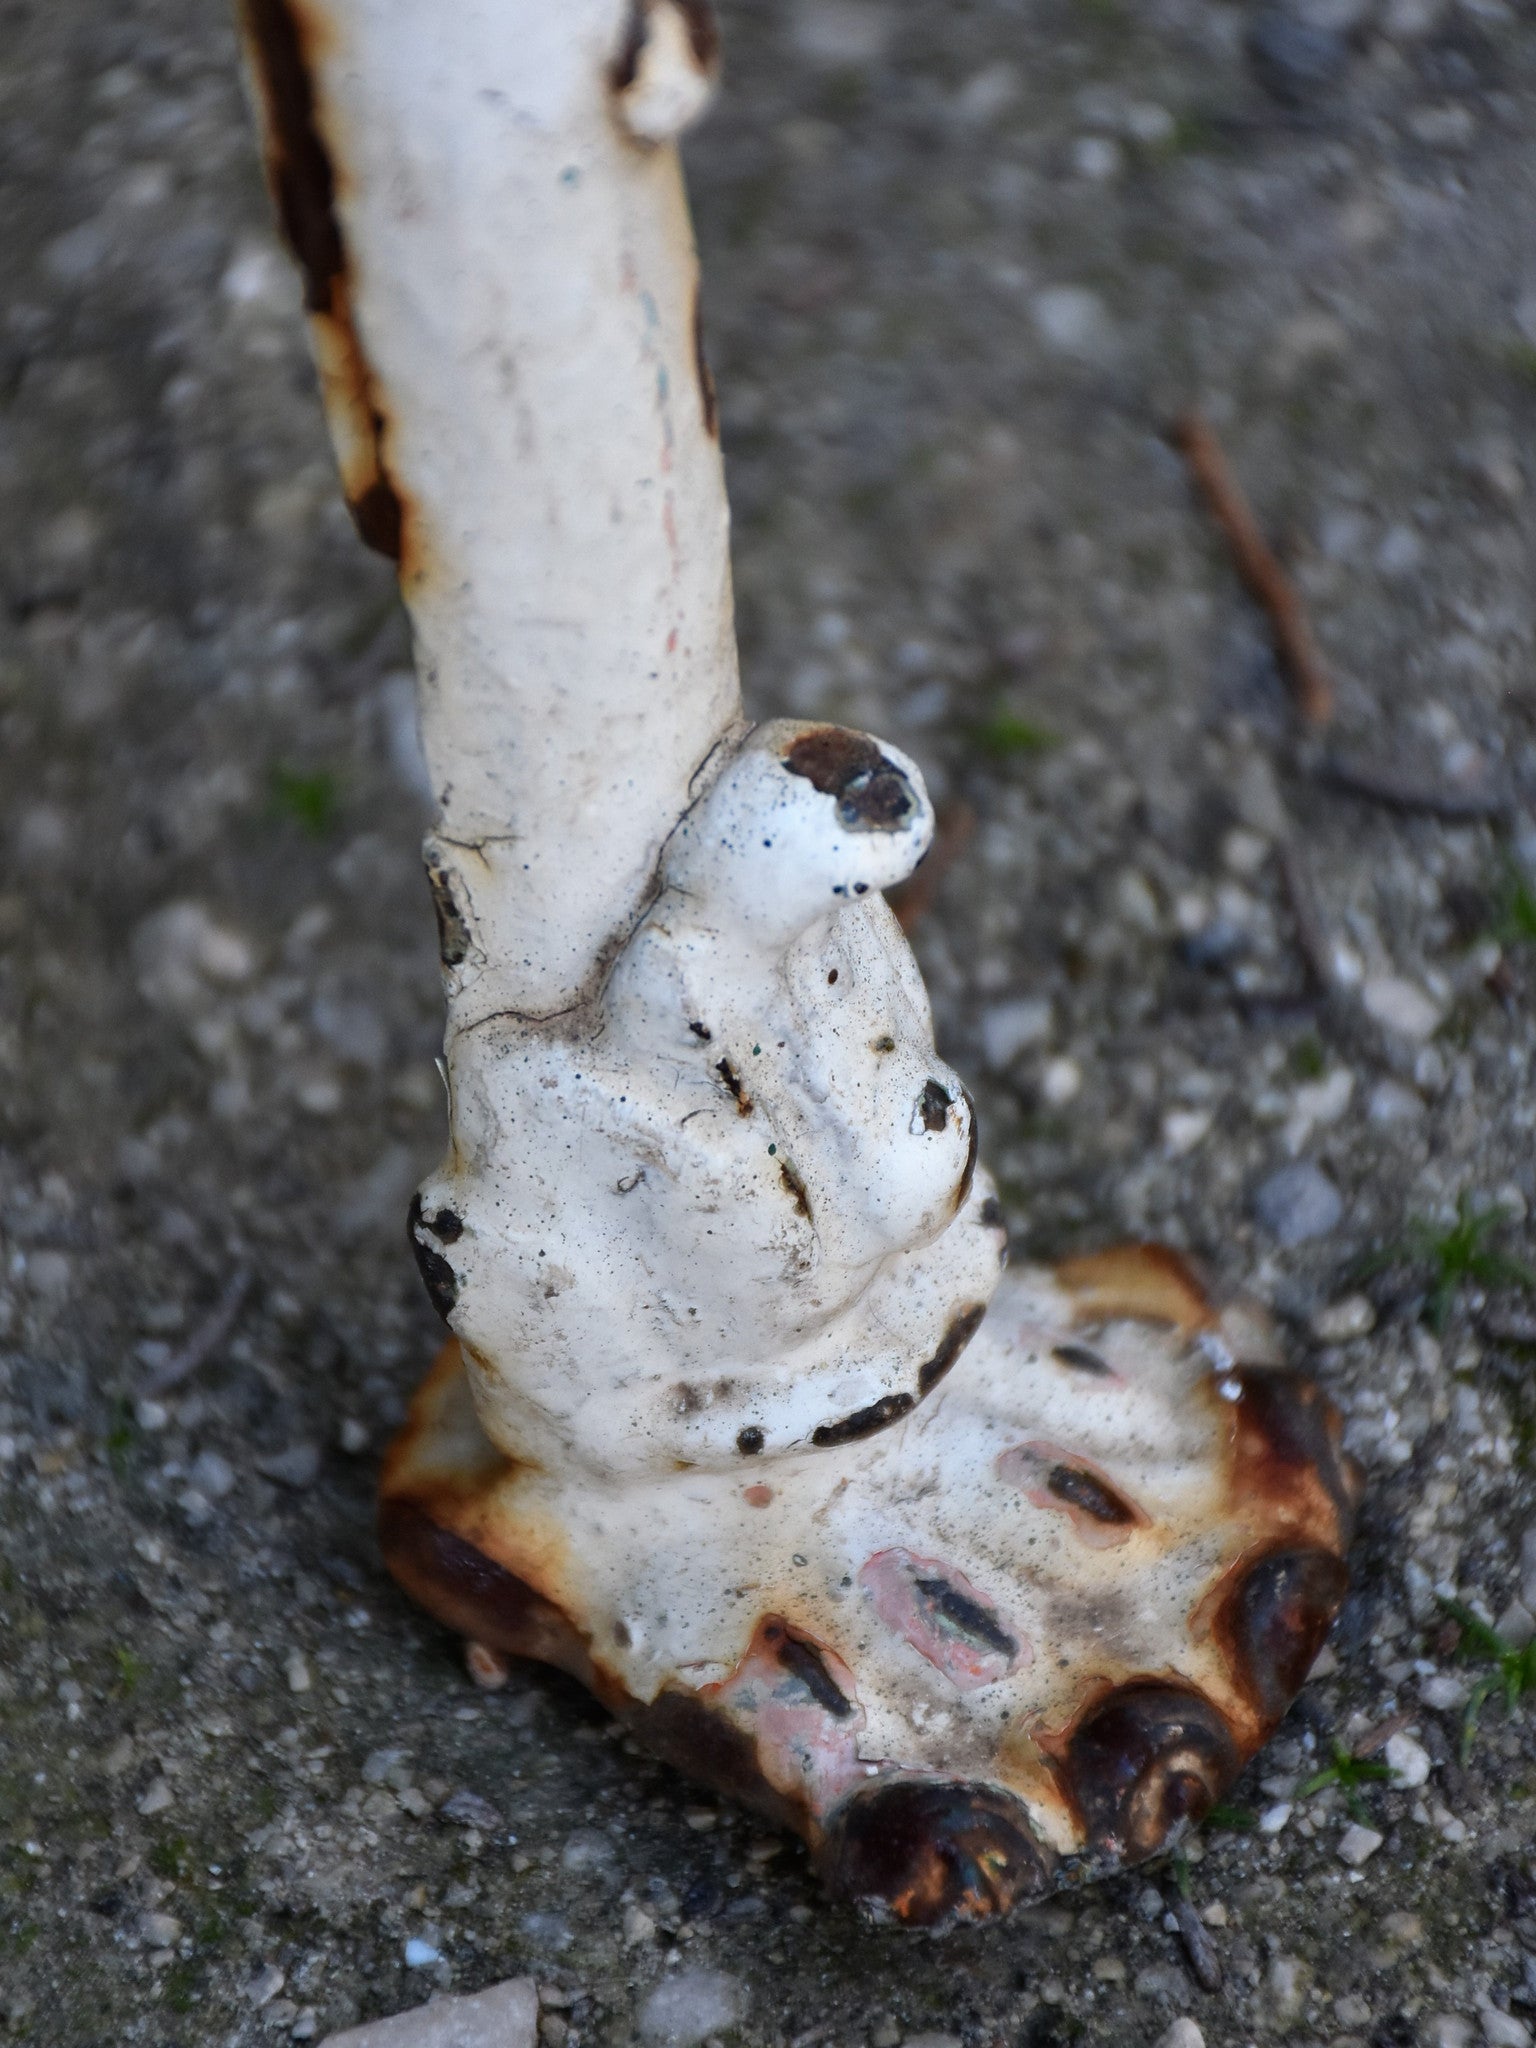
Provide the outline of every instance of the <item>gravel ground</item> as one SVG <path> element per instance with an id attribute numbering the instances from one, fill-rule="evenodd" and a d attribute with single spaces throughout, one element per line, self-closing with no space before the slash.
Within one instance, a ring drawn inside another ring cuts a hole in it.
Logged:
<path id="1" fill-rule="evenodd" d="M 1536 824 L 1532 427 L 1536 419 L 1536 23 L 1504 0 L 1290 0 L 1290 12 L 1191 0 L 972 0 L 946 9 L 848 0 L 728 7 L 725 105 L 690 150 L 734 503 L 751 702 L 871 725 L 918 754 L 965 843 L 917 937 L 947 1053 L 972 1075 L 1018 1237 L 1043 1252 L 1155 1232 L 1270 1302 L 1342 1406 L 1372 1481 L 1351 1599 L 1324 1661 L 1275 1743 L 1182 1860 L 946 1943 L 868 1932 L 819 1897 L 800 1855 L 646 1763 L 569 1684 L 531 1670 L 487 1696 L 380 1572 L 369 1533 L 372 1467 L 436 1331 L 401 1241 L 407 1192 L 441 1140 L 434 943 L 415 847 L 424 818 L 400 613 L 339 507 L 288 273 L 270 237 L 225 17 L 213 0 L 8 0 L 0 75 L 5 170 L 0 704 L 0 2027 L 57 2046 L 280 2042 L 527 1970 L 542 1984 L 544 2048 L 665 2038 L 841 2048 L 1148 2043 L 1187 2013 L 1209 2046 L 1529 2044 L 1536 2027 L 1536 1703 L 1489 1702 L 1465 1760 L 1453 1592 L 1520 1644 L 1536 1607 L 1536 1306 L 1514 1261 L 1535 1258 Z M 1192 400 L 1213 420 L 1305 594 L 1339 684 L 1335 732 L 1302 742 L 1262 627 L 1163 433 Z M 1305 1790 L 1334 1753 L 1371 1735 L 1398 1777 Z M 1328 779 L 1334 754 L 1400 784 L 1396 809 Z M 1315 893 L 1321 935 L 1298 945 L 1297 878 Z M 1503 1218 L 1448 1235 L 1459 1201 Z"/>

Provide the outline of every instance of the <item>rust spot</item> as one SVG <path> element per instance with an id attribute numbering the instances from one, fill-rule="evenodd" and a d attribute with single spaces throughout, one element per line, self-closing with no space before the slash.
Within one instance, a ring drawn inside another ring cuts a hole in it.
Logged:
<path id="1" fill-rule="evenodd" d="M 774 1496 L 771 1488 L 764 1483 L 755 1483 L 743 1488 L 743 1498 L 747 1505 L 756 1508 L 764 1508 L 770 1505 Z"/>
<path id="2" fill-rule="evenodd" d="M 782 1668 L 803 1685 L 817 1705 L 837 1719 L 846 1719 L 854 1713 L 854 1705 L 839 1688 L 819 1648 L 813 1640 L 791 1629 L 779 1619 L 770 1616 L 760 1627 L 760 1639 Z"/>
<path id="3" fill-rule="evenodd" d="M 399 495 L 382 469 L 360 492 L 349 498 L 348 503 L 359 537 L 373 550 L 398 564 L 402 558 L 403 532 L 403 509 Z M 377 427 L 381 432 L 383 423 L 379 417 Z"/>
<path id="4" fill-rule="evenodd" d="M 1047 1853 L 1033 1836 L 1024 1806 L 1001 1788 L 986 1785 L 893 1779 L 858 1791 L 834 1814 L 818 1864 L 830 1889 L 875 1917 L 930 1929 L 1000 1917 L 1024 1896 L 1044 1890 L 1049 1875 Z"/>
<path id="5" fill-rule="evenodd" d="M 1137 1244 L 1064 1260 L 1054 1268 L 1056 1279 L 1075 1297 L 1078 1320 L 1096 1322 L 1122 1318 L 1170 1324 L 1187 1336 L 1215 1327 L 1217 1316 L 1193 1268 L 1180 1253 L 1159 1244 Z"/>
<path id="6" fill-rule="evenodd" d="M 620 1707 L 621 1716 L 644 1746 L 684 1774 L 759 1813 L 778 1826 L 790 1828 L 804 1835 L 814 1832 L 805 1797 L 792 1799 L 775 1789 L 763 1775 L 754 1740 L 717 1709 L 690 1693 L 665 1688 L 650 1705 Z"/>
<path id="7" fill-rule="evenodd" d="M 426 869 L 438 931 L 440 961 L 445 968 L 457 966 L 465 960 L 470 949 L 470 931 L 467 919 L 455 898 L 452 874 L 444 864 L 427 858 Z"/>
<path id="8" fill-rule="evenodd" d="M 756 1456 L 762 1452 L 765 1442 L 765 1434 L 761 1427 L 753 1425 L 743 1428 L 737 1435 L 736 1446 L 739 1453 L 744 1456 Z"/>
<path id="9" fill-rule="evenodd" d="M 661 0 L 661 4 L 672 4 L 684 19 L 693 60 L 702 74 L 711 75 L 719 66 L 721 45 L 719 27 L 709 0 Z M 622 93 L 633 84 L 638 73 L 640 57 L 646 40 L 648 18 L 659 0 L 632 0 L 624 38 L 610 67 L 609 78 L 612 91 Z"/>
<path id="10" fill-rule="evenodd" d="M 1247 1505 L 1260 1498 L 1289 1508 L 1292 1523 L 1344 1550 L 1350 1541 L 1359 1494 L 1357 1477 L 1341 1454 L 1341 1420 L 1332 1403 L 1314 1381 L 1292 1370 L 1238 1369 L 1228 1376 L 1241 1388 L 1239 1400 L 1230 1404 L 1235 1432 L 1228 1489 L 1235 1502 Z"/>
<path id="11" fill-rule="evenodd" d="M 423 1214 L 420 1193 L 413 1197 L 408 1218 L 408 1237 L 419 1272 L 433 1306 L 446 1324 L 456 1303 L 458 1280 L 455 1270 L 443 1255 L 423 1240 L 422 1232 L 435 1233 L 433 1224 L 427 1222 Z M 443 1211 L 458 1227 L 447 1241 L 452 1242 L 461 1233 L 462 1225 L 452 1211 Z"/>
<path id="12" fill-rule="evenodd" d="M 240 0 L 241 14 L 265 118 L 265 156 L 268 180 L 279 222 L 302 272 L 305 307 L 322 331 L 319 350 L 322 381 L 337 440 L 349 506 L 361 539 L 399 565 L 405 554 L 405 505 L 384 457 L 387 421 L 375 378 L 362 349 L 351 310 L 346 251 L 336 211 L 337 179 L 316 99 L 313 78 L 318 30 L 305 0 Z"/>
<path id="13" fill-rule="evenodd" d="M 1114 1526 L 1135 1524 L 1138 1519 L 1136 1511 L 1108 1486 L 1080 1467 L 1060 1463 L 1051 1468 L 1045 1483 L 1049 1492 L 1067 1504 L 1078 1508 L 1098 1522 Z"/>
<path id="14" fill-rule="evenodd" d="M 1051 1355 L 1059 1363 L 1074 1371 L 1096 1378 L 1119 1378 L 1113 1368 L 1100 1354 L 1088 1346 L 1074 1342 L 1054 1346 Z"/>
<path id="15" fill-rule="evenodd" d="M 1066 1745 L 1065 1775 L 1071 1795 L 1083 1821 L 1091 1849 L 1137 1861 L 1157 1852 L 1176 1828 L 1202 1819 L 1236 1775 L 1241 1759 L 1229 1730 L 1214 1706 L 1199 1693 L 1153 1681 L 1138 1681 L 1114 1689 L 1096 1703 L 1080 1721 Z"/>
<path id="16" fill-rule="evenodd" d="M 1349 1574 L 1343 1559 L 1325 1550 L 1310 1547 L 1275 1550 L 1253 1563 L 1239 1565 L 1240 1575 L 1216 1614 L 1214 1631 L 1236 1676 L 1267 1724 L 1278 1723 L 1299 1691 L 1328 1634 L 1348 1588 Z"/>
<path id="17" fill-rule="evenodd" d="M 716 1064 L 716 1070 L 736 1103 L 738 1114 L 744 1117 L 752 1114 L 753 1104 L 731 1062 L 722 1057 Z"/>
<path id="18" fill-rule="evenodd" d="M 799 1214 L 807 1220 L 811 1219 L 811 1210 L 804 1182 L 792 1166 L 786 1161 L 780 1161 L 781 1181 L 793 1200 Z"/>
<path id="19" fill-rule="evenodd" d="M 945 1377 L 978 1329 L 986 1311 L 983 1303 L 966 1308 L 953 1318 L 933 1356 L 920 1367 L 918 1377 L 919 1395 L 924 1397 Z"/>
<path id="20" fill-rule="evenodd" d="M 501 1567 L 464 1539 L 434 1522 L 417 1500 L 385 1497 L 379 1507 L 378 1534 L 387 1567 L 409 1594 L 447 1626 L 494 1649 L 547 1661 L 592 1685 L 594 1674 L 583 1638 L 562 1610 L 522 1579 Z"/>
<path id="21" fill-rule="evenodd" d="M 940 1577 L 916 1578 L 914 1584 L 934 1613 L 935 1618 L 974 1642 L 1011 1662 L 1019 1653 L 1019 1644 L 980 1603 L 964 1594 L 950 1580 Z"/>
<path id="22" fill-rule="evenodd" d="M 859 1440 L 879 1432 L 908 1414 L 916 1404 L 911 1393 L 899 1392 L 887 1395 L 866 1407 L 836 1422 L 819 1426 L 812 1434 L 812 1443 L 819 1448 L 833 1447 Z"/>
<path id="23" fill-rule="evenodd" d="M 702 310 L 701 295 L 696 284 L 695 288 L 692 326 L 696 375 L 700 396 L 702 419 L 706 431 L 712 439 L 718 439 L 718 403 L 715 383 L 706 354 Z"/>
<path id="24" fill-rule="evenodd" d="M 969 1198 L 974 1179 L 979 1147 L 979 1125 L 974 1100 L 967 1089 L 962 1088 L 962 1095 L 969 1117 L 969 1132 L 966 1159 L 953 1201 L 953 1212 L 958 1214 Z"/>
<path id="25" fill-rule="evenodd" d="M 871 737 L 836 726 L 814 728 L 793 741 L 782 761 L 789 771 L 810 781 L 819 792 L 838 798 L 838 820 L 848 830 L 892 831 L 905 826 L 916 808 L 916 796 L 905 774 L 888 760 Z"/>
<path id="26" fill-rule="evenodd" d="M 451 1244 L 457 1241 L 463 1232 L 463 1222 L 456 1212 L 444 1206 L 438 1210 L 430 1222 L 430 1230 L 442 1243 Z"/>
<path id="27" fill-rule="evenodd" d="M 931 1078 L 925 1084 L 918 1106 L 918 1111 L 923 1128 L 930 1133 L 942 1131 L 946 1126 L 952 1098 L 939 1082 Z"/>
<path id="28" fill-rule="evenodd" d="M 1034 1506 L 1068 1515 L 1078 1538 L 1092 1549 L 1115 1548 L 1126 1542 L 1134 1530 L 1150 1526 L 1151 1518 L 1124 1495 L 1107 1474 L 1087 1459 L 1048 1441 L 1033 1441 L 1000 1453 L 994 1467 L 1003 1482 L 1017 1486 Z"/>
<path id="29" fill-rule="evenodd" d="M 279 222 L 303 274 L 306 310 L 329 313 L 332 305 L 332 286 L 345 270 L 343 245 L 334 210 L 335 183 L 330 154 L 319 132 L 307 44 L 312 31 L 295 0 L 240 0 L 241 13 L 267 118 L 267 170 Z"/>

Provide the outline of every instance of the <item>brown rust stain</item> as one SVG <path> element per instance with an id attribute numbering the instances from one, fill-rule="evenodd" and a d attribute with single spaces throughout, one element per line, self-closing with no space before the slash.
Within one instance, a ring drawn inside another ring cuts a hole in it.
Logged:
<path id="1" fill-rule="evenodd" d="M 712 439 L 719 439 L 718 399 L 715 383 L 706 352 L 701 293 L 696 283 L 694 295 L 692 328 L 695 370 L 700 397 L 702 419 L 706 431 Z"/>
<path id="2" fill-rule="evenodd" d="M 1246 1754 L 1219 1708 L 1192 1687 L 1145 1676 L 1115 1685 L 1088 1699 L 1067 1730 L 1040 1739 L 1041 1747 L 1058 1759 L 1063 1786 L 1077 1815 L 1089 1850 L 1136 1862 L 1157 1852 L 1177 1826 L 1202 1819 L 1234 1779 Z"/>
<path id="3" fill-rule="evenodd" d="M 812 1212 L 805 1184 L 796 1170 L 786 1161 L 780 1160 L 781 1182 L 790 1196 L 799 1214 L 809 1222 Z"/>
<path id="4" fill-rule="evenodd" d="M 738 1114 L 744 1117 L 752 1115 L 753 1103 L 732 1063 L 723 1056 L 716 1064 L 716 1070 L 736 1104 Z"/>
<path id="5" fill-rule="evenodd" d="M 620 95 L 634 83 L 647 36 L 649 17 L 661 3 L 673 5 L 683 18 L 694 62 L 702 76 L 712 77 L 718 69 L 721 51 L 720 31 L 710 0 L 632 0 L 623 40 L 609 70 L 610 88 Z"/>
<path id="6" fill-rule="evenodd" d="M 1010 1793 L 994 1785 L 889 1778 L 853 1794 L 833 1815 L 817 1863 L 830 1890 L 876 1916 L 932 1930 L 1001 1917 L 1020 1899 L 1046 1889 L 1051 1867 L 1049 1855 L 1032 1833 L 1026 1808 Z"/>
<path id="7" fill-rule="evenodd" d="M 1351 1540 L 1359 1491 L 1359 1468 L 1341 1453 L 1342 1424 L 1337 1409 L 1314 1380 L 1291 1370 L 1238 1367 L 1211 1384 L 1210 1398 L 1228 1420 L 1231 1433 L 1227 1474 L 1228 1501 L 1234 1518 L 1251 1520 L 1258 1508 L 1271 1532 L 1343 1554 Z M 1235 1385 L 1240 1392 L 1235 1402 L 1223 1398 L 1219 1387 Z"/>
<path id="8" fill-rule="evenodd" d="M 969 1129 L 966 1158 L 952 1202 L 952 1213 L 959 1214 L 968 1200 L 972 1189 L 979 1151 L 979 1121 L 974 1100 L 969 1090 L 962 1087 L 961 1093 L 969 1118 Z M 1001 1211 L 996 1220 L 1001 1223 Z M 984 1212 L 983 1221 L 987 1220 Z"/>
<path id="9" fill-rule="evenodd" d="M 264 112 L 265 154 L 268 179 L 279 221 L 303 274 L 305 306 L 315 326 L 317 358 L 349 505 L 361 539 L 406 571 L 412 538 L 406 500 L 385 459 L 389 427 L 381 391 L 355 328 L 347 255 L 337 213 L 338 178 L 332 141 L 326 137 L 315 89 L 316 62 L 329 32 L 322 10 L 311 0 L 239 0 L 241 19 Z"/>
<path id="10" fill-rule="evenodd" d="M 792 741 L 782 759 L 789 772 L 809 780 L 817 791 L 837 798 L 839 819 L 849 830 L 892 831 L 906 825 L 915 807 L 915 796 L 908 778 L 868 735 L 831 725 L 811 728 Z"/>
<path id="11" fill-rule="evenodd" d="M 1278 1545 L 1257 1556 L 1247 1555 L 1231 1567 L 1201 1610 L 1210 1614 L 1209 1629 L 1221 1650 L 1233 1680 L 1253 1710 L 1260 1740 L 1266 1739 L 1304 1683 L 1348 1591 L 1349 1571 L 1342 1557 L 1320 1547 Z"/>
<path id="12" fill-rule="evenodd" d="M 1217 1315 L 1192 1265 L 1179 1253 L 1163 1245 L 1142 1243 L 1062 1260 L 1054 1269 L 1055 1278 L 1073 1297 L 1077 1321 L 1090 1324 L 1122 1318 L 1173 1325 L 1187 1337 L 1216 1327 Z"/>

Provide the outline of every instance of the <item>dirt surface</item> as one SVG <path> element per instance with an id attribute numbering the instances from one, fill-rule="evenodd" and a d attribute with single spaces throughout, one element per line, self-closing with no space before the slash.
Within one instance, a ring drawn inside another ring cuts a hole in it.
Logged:
<path id="1" fill-rule="evenodd" d="M 402 1239 L 408 1191 L 442 1140 L 436 979 L 404 630 L 386 570 L 355 542 L 334 486 L 290 276 L 271 239 L 226 18 L 214 0 L 9 0 L 0 57 L 5 160 L 0 705 L 0 2027 L 58 2048 L 293 2039 L 528 1969 L 545 1987 L 545 2048 L 706 2036 L 822 2048 L 1148 2043 L 1186 2012 L 1210 2044 L 1517 2044 L 1536 2031 L 1536 1704 L 1490 1700 L 1460 1760 L 1468 1685 L 1447 1594 L 1524 1640 L 1536 1601 L 1536 1301 L 1525 1290 L 1536 1195 L 1536 699 L 1531 440 L 1536 414 L 1536 26 L 1503 0 L 1294 0 L 1290 13 L 1187 0 L 729 6 L 724 103 L 690 150 L 734 511 L 751 704 L 867 724 L 913 751 L 971 834 L 917 934 L 947 1053 L 971 1075 L 1019 1241 L 1043 1252 L 1156 1233 L 1268 1301 L 1343 1407 L 1371 1484 L 1349 1608 L 1282 1735 L 1180 1861 L 947 1943 L 866 1931 L 820 1898 L 800 1855 L 636 1757 L 571 1686 L 530 1670 L 488 1696 L 379 1571 L 370 1530 L 373 1462 L 437 1338 Z M 1202 404 L 1300 583 L 1339 688 L 1335 730 L 1302 738 L 1263 630 L 1164 432 L 1191 400 Z M 1407 1783 L 1308 1786 L 1334 1754 L 1397 1718 Z M 1309 969 L 1294 906 L 1309 882 L 1319 922 Z M 1504 1217 L 1449 1234 L 1458 1200 Z"/>

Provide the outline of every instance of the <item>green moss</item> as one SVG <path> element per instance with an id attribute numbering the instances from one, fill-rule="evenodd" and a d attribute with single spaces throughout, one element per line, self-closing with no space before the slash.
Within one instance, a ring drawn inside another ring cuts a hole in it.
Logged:
<path id="1" fill-rule="evenodd" d="M 310 837 L 318 839 L 327 836 L 334 826 L 338 799 L 336 778 L 325 770 L 305 773 L 278 765 L 271 772 L 271 800 L 274 813 L 291 819 Z"/>
<path id="2" fill-rule="evenodd" d="M 978 750 L 992 760 L 1005 760 L 1042 753 L 1059 744 L 1059 735 L 1007 709 L 999 709 L 984 721 L 972 728 L 971 739 Z"/>

